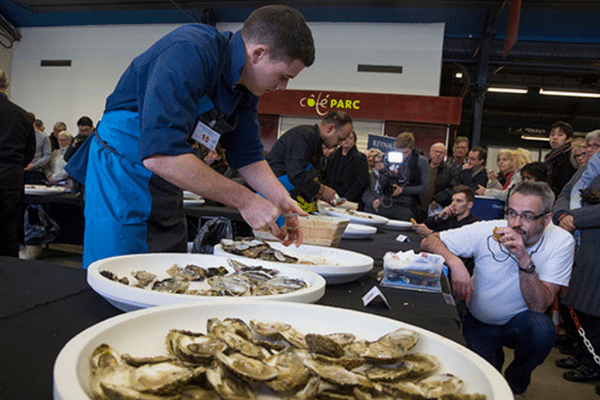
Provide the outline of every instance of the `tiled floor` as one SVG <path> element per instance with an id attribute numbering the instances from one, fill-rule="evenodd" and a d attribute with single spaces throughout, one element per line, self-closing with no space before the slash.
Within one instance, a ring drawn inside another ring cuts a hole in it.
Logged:
<path id="1" fill-rule="evenodd" d="M 567 357 L 554 348 L 544 363 L 537 368 L 534 372 L 531 385 L 526 392 L 522 395 L 517 396 L 517 399 L 537 400 L 550 400 L 554 399 L 577 400 L 600 400 L 600 396 L 595 393 L 595 386 L 596 382 L 582 383 L 575 383 L 567 381 L 562 378 L 562 374 L 565 370 L 556 367 L 555 362 L 558 359 Z M 39 259 L 46 261 L 77 268 L 81 268 L 81 262 L 82 250 L 81 246 L 76 246 L 55 244 L 51 244 L 44 248 Z M 507 350 L 506 357 L 506 365 L 512 359 L 511 350 Z"/>

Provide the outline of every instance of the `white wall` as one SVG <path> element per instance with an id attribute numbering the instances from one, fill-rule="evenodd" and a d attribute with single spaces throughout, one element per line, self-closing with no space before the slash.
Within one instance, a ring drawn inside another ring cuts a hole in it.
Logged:
<path id="1" fill-rule="evenodd" d="M 318 90 L 405 94 L 438 96 L 440 86 L 444 29 L 444 23 L 430 24 L 415 24 L 327 23 L 311 23 L 310 26 L 316 46 L 316 59 L 314 64 L 305 70 L 296 78 L 290 81 L 288 88 L 302 90 Z M 403 66 L 403 74 L 357 72 L 358 64 L 394 66 Z M 241 26 L 233 24 L 221 24 L 219 29 L 236 31 Z"/>
<path id="2" fill-rule="evenodd" d="M 37 118 L 42 119 L 49 130 L 56 121 L 64 121 L 71 133 L 77 134 L 76 121 L 83 115 L 89 116 L 95 123 L 101 118 L 106 98 L 113 90 L 118 80 L 133 58 L 146 49 L 159 38 L 178 25 L 153 25 L 148 26 L 72 27 L 30 28 L 20 29 L 22 40 L 14 45 L 12 84 L 12 100 L 26 109 L 35 113 Z M 72 60 L 72 67 L 40 67 L 40 60 L 66 60 Z"/>
<path id="3" fill-rule="evenodd" d="M 113 90 L 119 78 L 132 59 L 178 25 L 117 25 L 113 26 L 28 28 L 19 29 L 23 40 L 15 42 L 12 63 L 12 101 L 35 113 L 49 128 L 58 120 L 66 121 L 69 131 L 76 133 L 76 121 L 83 115 L 89 116 L 96 122 L 101 118 L 106 98 Z M 290 82 L 289 89 L 344 91 L 424 95 L 438 96 L 439 91 L 444 24 L 334 24 L 318 23 L 310 24 L 317 48 L 316 63 Z M 357 73 L 358 63 L 382 65 L 403 65 L 403 74 L 375 73 Z M 40 67 L 40 59 L 72 59 L 72 67 Z M 220 24 L 219 30 L 239 30 L 241 24 Z"/>

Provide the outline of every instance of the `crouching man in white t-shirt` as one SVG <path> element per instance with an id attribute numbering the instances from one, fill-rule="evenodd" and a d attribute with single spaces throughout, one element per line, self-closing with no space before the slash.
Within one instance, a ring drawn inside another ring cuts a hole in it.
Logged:
<path id="1" fill-rule="evenodd" d="M 534 182 L 522 182 L 513 189 L 509 201 L 506 220 L 485 221 L 433 234 L 423 240 L 421 246 L 423 250 L 442 255 L 449 268 L 453 293 L 456 298 L 466 301 L 467 308 L 461 317 L 463 325 L 463 334 L 469 348 L 480 355 L 501 371 L 504 363 L 503 346 L 514 349 L 514 360 L 505 370 L 505 377 L 514 394 L 524 393 L 531 380 L 531 373 L 548 355 L 554 343 L 555 335 L 553 322 L 544 312 L 550 307 L 561 286 L 568 286 L 574 255 L 574 240 L 568 232 L 552 224 L 551 211 L 555 195 L 546 183 Z M 472 278 L 459 257 L 474 257 L 475 266 Z"/>

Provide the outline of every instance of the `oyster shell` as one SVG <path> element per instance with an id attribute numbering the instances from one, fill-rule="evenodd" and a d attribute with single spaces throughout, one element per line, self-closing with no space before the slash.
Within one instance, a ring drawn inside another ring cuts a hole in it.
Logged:
<path id="1" fill-rule="evenodd" d="M 180 294 L 184 293 L 188 290 L 189 286 L 189 281 L 185 281 L 180 279 L 174 278 L 168 278 L 163 280 L 154 282 L 152 289 L 153 290 L 161 292 L 175 293 Z"/>
<path id="2" fill-rule="evenodd" d="M 131 366 L 138 367 L 145 364 L 155 364 L 164 362 L 175 361 L 178 359 L 172 356 L 163 356 L 141 357 L 135 357 L 127 353 L 121 354 L 121 359 Z"/>
<path id="3" fill-rule="evenodd" d="M 223 351 L 227 348 L 226 344 L 212 335 L 207 335 L 200 333 L 194 333 L 189 331 L 177 330 L 170 330 L 166 337 L 166 344 L 168 352 L 184 361 L 194 363 L 203 363 L 212 360 L 218 352 Z"/>
<path id="4" fill-rule="evenodd" d="M 293 390 L 302 385 L 306 385 L 312 375 L 309 369 L 304 365 L 303 360 L 307 355 L 301 353 L 295 349 L 289 348 L 275 355 L 266 360 L 267 364 L 277 369 L 279 375 L 273 380 L 265 384 L 274 390 L 281 392 Z"/>
<path id="5" fill-rule="evenodd" d="M 397 346 L 392 345 L 389 343 L 377 341 L 373 342 L 361 341 L 357 341 L 347 346 L 348 350 L 357 357 L 361 357 L 374 364 L 387 363 L 387 364 L 394 363 L 401 359 L 406 354 L 405 350 Z"/>
<path id="6" fill-rule="evenodd" d="M 241 279 L 236 275 L 231 275 L 221 276 L 217 275 L 206 279 L 206 282 L 210 285 L 213 290 L 220 292 L 229 293 L 234 296 L 241 296 L 245 295 L 250 294 L 250 285 L 242 279 Z"/>
<path id="7" fill-rule="evenodd" d="M 171 393 L 180 389 L 192 379 L 206 372 L 202 367 L 192 370 L 174 362 L 164 362 L 156 364 L 146 364 L 134 369 L 131 374 L 131 388 L 143 393 L 149 393 L 161 395 Z"/>
<path id="8" fill-rule="evenodd" d="M 227 400 L 240 400 L 255 399 L 256 397 L 249 384 L 227 373 L 221 365 L 220 365 L 214 369 L 208 369 L 206 372 L 206 377 L 211 386 L 215 389 L 220 396 Z"/>
<path id="9" fill-rule="evenodd" d="M 305 359 L 303 364 L 324 380 L 342 386 L 359 386 L 368 388 L 373 387 L 373 384 L 365 377 L 361 375 L 353 373 L 340 366 L 324 364 L 312 359 Z"/>
<path id="10" fill-rule="evenodd" d="M 247 379 L 251 381 L 267 381 L 275 379 L 278 375 L 278 370 L 275 368 L 259 360 L 242 355 L 238 353 L 234 353 L 228 356 L 222 353 L 217 353 L 216 359 L 220 362 L 236 375 Z"/>
<path id="11" fill-rule="evenodd" d="M 304 387 L 293 395 L 289 400 L 311 400 L 316 398 L 319 392 L 320 380 L 318 377 L 314 376 L 308 381 Z"/>
<path id="12" fill-rule="evenodd" d="M 290 344 L 294 347 L 301 349 L 308 349 L 308 346 L 305 340 L 303 335 L 292 327 L 290 326 L 289 328 L 280 332 L 281 337 Z"/>
<path id="13" fill-rule="evenodd" d="M 143 286 L 147 286 L 151 283 L 156 279 L 156 275 L 150 272 L 148 272 L 144 270 L 139 270 L 141 271 L 135 271 L 130 273 L 137 279 L 137 281 Z"/>
<path id="14" fill-rule="evenodd" d="M 439 375 L 434 375 L 421 380 L 418 383 L 425 395 L 429 397 L 441 397 L 442 395 L 446 395 L 459 393 L 463 385 L 463 381 L 459 378 L 451 374 L 437 374 Z"/>
<path id="15" fill-rule="evenodd" d="M 229 331 L 222 325 L 216 325 L 212 327 L 212 332 L 215 337 L 226 343 L 228 347 L 246 356 L 260 360 L 265 359 L 270 356 L 267 350 L 245 339 L 240 336 Z"/>
<path id="16" fill-rule="evenodd" d="M 191 281 L 203 280 L 207 274 L 206 270 L 198 266 L 192 265 L 187 265 L 184 267 L 179 267 L 176 263 L 166 271 L 170 276 L 184 280 Z"/>
<path id="17" fill-rule="evenodd" d="M 329 337 L 323 335 L 315 334 L 307 334 L 304 338 L 308 346 L 308 348 L 311 352 L 331 357 L 338 358 L 343 356 L 345 352 L 341 345 L 337 343 Z"/>
<path id="18" fill-rule="evenodd" d="M 291 328 L 291 325 L 283 323 L 277 322 L 263 322 L 255 320 L 250 320 L 250 326 L 253 331 L 259 335 L 265 337 L 265 338 L 276 339 L 280 337 L 280 333 Z"/>
<path id="19" fill-rule="evenodd" d="M 405 352 L 411 349 L 417 342 L 419 338 L 418 332 L 402 328 L 400 328 L 379 338 L 377 342 L 388 344 L 392 346 L 398 346 L 404 350 Z"/>

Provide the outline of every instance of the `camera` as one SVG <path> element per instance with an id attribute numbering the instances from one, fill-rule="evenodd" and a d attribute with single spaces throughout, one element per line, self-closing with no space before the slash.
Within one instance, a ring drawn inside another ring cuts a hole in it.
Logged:
<path id="1" fill-rule="evenodd" d="M 380 174 L 380 185 L 382 193 L 385 195 L 391 196 L 395 189 L 394 185 L 402 186 L 406 182 L 406 178 L 398 172 L 403 161 L 403 154 L 400 152 L 389 152 L 384 155 L 383 160 L 386 168 L 384 172 Z"/>

